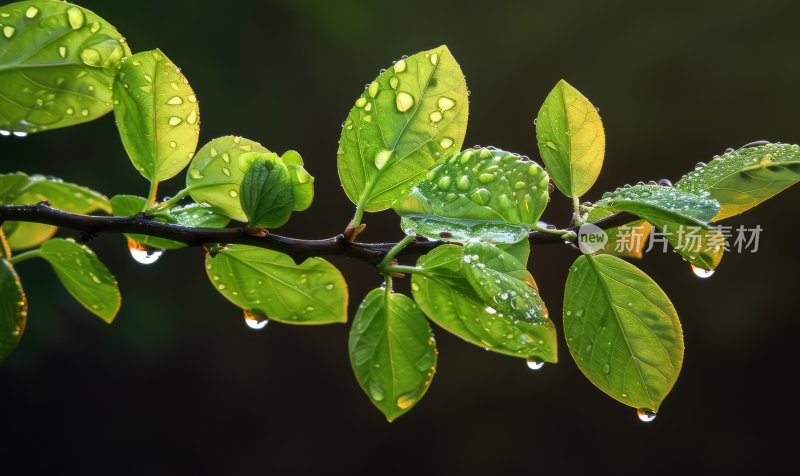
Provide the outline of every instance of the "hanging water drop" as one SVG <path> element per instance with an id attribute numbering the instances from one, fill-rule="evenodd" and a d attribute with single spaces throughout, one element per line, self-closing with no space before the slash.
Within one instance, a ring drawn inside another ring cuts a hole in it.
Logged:
<path id="1" fill-rule="evenodd" d="M 526 362 L 527 366 L 530 370 L 539 370 L 544 366 L 544 362 L 529 358 Z"/>
<path id="2" fill-rule="evenodd" d="M 128 242 L 128 248 L 134 260 L 141 264 L 148 265 L 155 263 L 163 254 L 165 250 L 151 248 L 146 246 L 135 240 L 129 239 Z"/>
<path id="3" fill-rule="evenodd" d="M 26 137 L 28 134 L 27 132 L 17 131 L 13 132 L 13 134 L 14 136 L 22 138 L 22 137 Z"/>
<path id="4" fill-rule="evenodd" d="M 640 421 L 645 422 L 651 422 L 655 419 L 657 414 L 655 411 L 645 408 L 637 409 L 637 414 Z"/>
<path id="5" fill-rule="evenodd" d="M 691 267 L 692 270 L 695 275 L 700 278 L 707 278 L 711 277 L 714 273 L 716 271 L 712 270 L 707 270 L 692 264 Z"/>
<path id="6" fill-rule="evenodd" d="M 244 310 L 244 320 L 246 325 L 250 328 L 255 330 L 259 330 L 264 328 L 270 321 L 262 314 L 257 311 L 249 310 Z"/>

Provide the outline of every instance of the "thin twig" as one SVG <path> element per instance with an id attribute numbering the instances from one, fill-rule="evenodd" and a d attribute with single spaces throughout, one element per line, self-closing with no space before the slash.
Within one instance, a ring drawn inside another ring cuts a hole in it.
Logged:
<path id="1" fill-rule="evenodd" d="M 279 251 L 296 258 L 315 256 L 343 256 L 361 260 L 377 266 L 397 243 L 376 243 L 350 242 L 341 234 L 330 238 L 315 240 L 298 239 L 272 234 L 257 235 L 243 227 L 235 227 L 220 229 L 194 228 L 160 222 L 141 215 L 125 217 L 85 215 L 70 213 L 56 209 L 44 203 L 33 205 L 0 205 L 0 221 L 17 221 L 52 225 L 81 232 L 89 236 L 101 233 L 127 233 L 145 235 L 178 241 L 192 248 L 212 244 L 245 244 Z M 412 242 L 400 252 L 399 256 L 416 256 L 421 255 L 445 243 L 441 241 L 432 241 L 421 238 Z M 636 217 L 626 213 L 618 213 L 592 223 L 602 229 L 608 229 L 636 221 Z M 564 244 L 563 237 L 554 234 L 533 231 L 528 235 L 532 245 L 555 244 Z M 578 233 L 578 226 L 567 230 Z"/>

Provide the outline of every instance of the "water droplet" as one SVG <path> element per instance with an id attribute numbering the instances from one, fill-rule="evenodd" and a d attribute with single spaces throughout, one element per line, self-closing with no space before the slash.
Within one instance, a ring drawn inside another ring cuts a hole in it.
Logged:
<path id="1" fill-rule="evenodd" d="M 667 179 L 660 179 L 657 183 L 658 185 L 666 187 L 672 187 L 673 185 L 671 181 Z"/>
<path id="2" fill-rule="evenodd" d="M 483 184 L 487 184 L 493 182 L 496 178 L 497 177 L 493 174 L 489 173 L 484 173 L 479 175 L 478 180 Z"/>
<path id="3" fill-rule="evenodd" d="M 437 65 L 438 61 L 438 54 L 435 53 L 430 56 L 430 61 L 433 65 Z"/>
<path id="4" fill-rule="evenodd" d="M 712 270 L 707 270 L 692 264 L 691 267 L 692 270 L 695 275 L 700 278 L 707 278 L 711 277 L 714 273 L 716 271 Z"/>
<path id="5" fill-rule="evenodd" d="M 410 408 L 416 401 L 416 398 L 406 395 L 398 397 L 396 403 L 397 407 L 403 410 Z"/>
<path id="6" fill-rule="evenodd" d="M 446 149 L 452 146 L 453 144 L 453 140 L 449 138 L 442 138 L 439 143 L 442 148 Z"/>
<path id="7" fill-rule="evenodd" d="M 396 73 L 400 73 L 406 70 L 406 63 L 405 59 L 401 59 L 394 64 L 393 68 Z"/>
<path id="8" fill-rule="evenodd" d="M 234 190 L 230 190 L 229 192 L 229 196 L 233 198 L 239 197 L 238 196 L 238 192 Z"/>
<path id="9" fill-rule="evenodd" d="M 703 162 L 698 162 L 695 166 L 694 170 L 700 170 L 706 166 L 707 164 Z"/>
<path id="10" fill-rule="evenodd" d="M 430 121 L 434 123 L 441 121 L 443 117 L 442 113 L 438 111 L 433 111 L 429 116 Z"/>
<path id="11" fill-rule="evenodd" d="M 247 326 L 252 329 L 257 330 L 263 329 L 269 322 L 268 318 L 259 312 L 251 310 L 244 310 L 244 320 Z"/>
<path id="12" fill-rule="evenodd" d="M 83 26 L 85 22 L 85 17 L 83 12 L 80 8 L 76 7 L 72 7 L 67 10 L 67 14 L 69 23 L 73 30 L 77 30 Z"/>
<path id="13" fill-rule="evenodd" d="M 26 10 L 25 14 L 26 18 L 31 19 L 35 18 L 37 16 L 39 12 L 39 8 L 35 7 L 36 6 L 31 6 Z"/>
<path id="14" fill-rule="evenodd" d="M 191 125 L 192 125 L 196 124 L 197 120 L 197 112 L 196 110 L 192 110 L 186 118 L 187 123 Z"/>
<path id="15" fill-rule="evenodd" d="M 175 126 L 179 125 L 182 121 L 182 119 L 178 117 L 174 116 L 171 116 L 168 121 L 169 125 L 174 126 Z"/>
<path id="16" fill-rule="evenodd" d="M 437 183 L 439 188 L 443 191 L 447 191 L 449 188 L 451 184 L 451 177 L 447 176 L 442 176 Z"/>
<path id="17" fill-rule="evenodd" d="M 531 370 L 539 370 L 544 366 L 544 362 L 529 358 L 526 362 L 527 363 L 527 367 Z"/>
<path id="18" fill-rule="evenodd" d="M 381 386 L 374 382 L 372 382 L 369 387 L 369 391 L 371 398 L 375 401 L 379 402 L 385 399 L 385 395 L 384 391 Z"/>
<path id="19" fill-rule="evenodd" d="M 390 86 L 392 89 L 396 89 L 399 83 L 399 81 L 397 77 L 396 76 L 391 78 L 390 78 L 389 82 Z"/>
<path id="20" fill-rule="evenodd" d="M 367 102 L 366 98 L 361 97 L 357 99 L 355 103 L 356 107 L 363 107 L 365 106 Z"/>
<path id="21" fill-rule="evenodd" d="M 379 91 L 379 85 L 378 83 L 373 81 L 369 86 L 368 89 L 368 93 L 370 97 L 375 98 L 377 95 Z"/>
<path id="22" fill-rule="evenodd" d="M 639 419 L 643 422 L 651 422 L 655 419 L 657 414 L 655 411 L 645 408 L 637 409 L 637 414 Z"/>
<path id="23" fill-rule="evenodd" d="M 14 26 L 6 25 L 8 26 L 4 26 L 2 30 L 3 34 L 6 38 L 10 38 L 14 35 L 16 30 Z"/>
<path id="24" fill-rule="evenodd" d="M 412 291 L 416 291 L 415 292 L 420 290 L 420 288 L 418 284 L 414 282 L 412 282 L 411 287 Z"/>
<path id="25" fill-rule="evenodd" d="M 163 254 L 165 250 L 150 248 L 134 240 L 128 239 L 128 246 L 130 253 L 134 260 L 141 264 L 147 265 L 155 263 Z"/>
<path id="26" fill-rule="evenodd" d="M 377 169 L 380 170 L 383 168 L 390 159 L 392 155 L 391 151 L 384 149 L 375 154 L 374 160 L 374 164 Z"/>
<path id="27" fill-rule="evenodd" d="M 414 102 L 414 98 L 409 94 L 405 92 L 399 92 L 396 97 L 396 106 L 399 112 L 403 112 L 407 111 L 413 106 Z"/>
<path id="28" fill-rule="evenodd" d="M 27 132 L 19 131 L 14 131 L 13 134 L 14 136 L 22 138 L 22 137 L 26 137 L 28 134 Z"/>
<path id="29" fill-rule="evenodd" d="M 167 104 L 172 105 L 179 105 L 183 103 L 183 99 L 182 98 L 178 96 L 174 96 L 167 101 Z"/>
<path id="30" fill-rule="evenodd" d="M 438 99 L 437 104 L 438 108 L 443 112 L 451 109 L 456 105 L 456 103 L 453 99 L 446 97 L 443 96 Z"/>
<path id="31" fill-rule="evenodd" d="M 101 26 L 100 23 L 96 21 L 91 24 L 90 31 L 93 33 L 97 33 L 100 29 Z"/>
<path id="32" fill-rule="evenodd" d="M 91 48 L 87 48 L 81 51 L 80 56 L 81 60 L 86 64 L 90 66 L 97 66 L 101 63 L 101 58 L 99 52 Z"/>
<path id="33" fill-rule="evenodd" d="M 465 175 L 461 175 L 457 180 L 456 184 L 457 188 L 461 191 L 465 191 L 469 190 L 470 186 L 469 177 Z"/>

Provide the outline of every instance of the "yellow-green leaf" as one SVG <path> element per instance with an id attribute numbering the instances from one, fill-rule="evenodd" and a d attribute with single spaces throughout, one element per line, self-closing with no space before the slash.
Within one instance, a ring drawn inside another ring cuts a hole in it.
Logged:
<path id="1" fill-rule="evenodd" d="M 194 92 L 180 69 L 165 56 L 159 49 L 135 54 L 121 64 L 114 86 L 115 116 L 122 141 L 133 165 L 147 180 L 159 182 L 175 176 L 192 160 L 197 146 L 199 133 L 199 106 Z"/>
<path id="2" fill-rule="evenodd" d="M 596 108 L 580 92 L 562 79 L 549 94 L 538 114 L 536 124 L 536 135 L 540 154 L 556 186 L 566 195 L 572 197 L 580 197 L 590 189 L 599 175 L 603 162 L 605 150 L 605 137 L 602 122 Z"/>

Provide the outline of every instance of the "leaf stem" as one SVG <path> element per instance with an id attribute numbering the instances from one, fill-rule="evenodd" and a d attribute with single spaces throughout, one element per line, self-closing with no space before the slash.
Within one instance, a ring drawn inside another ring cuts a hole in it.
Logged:
<path id="1" fill-rule="evenodd" d="M 157 191 L 159 182 L 153 179 L 150 183 L 150 187 L 148 193 L 146 202 L 141 212 L 145 212 L 151 208 L 155 204 L 157 197 Z"/>
<path id="2" fill-rule="evenodd" d="M 13 265 L 26 261 L 30 259 L 41 257 L 40 249 L 39 248 L 31 250 L 12 256 L 9 261 Z"/>
<path id="3" fill-rule="evenodd" d="M 573 223 L 577 226 L 584 224 L 584 222 L 581 216 L 580 203 L 579 197 L 577 195 L 573 195 L 572 197 L 574 213 L 573 216 Z"/>
<path id="4" fill-rule="evenodd" d="M 190 191 L 188 187 L 186 187 L 175 194 L 174 196 L 167 200 L 149 208 L 146 211 L 147 214 L 151 214 L 167 209 L 171 208 L 179 202 L 188 195 Z"/>
<path id="5" fill-rule="evenodd" d="M 388 274 L 392 273 L 409 274 L 426 274 L 425 269 L 420 267 L 403 265 L 386 265 L 379 268 L 384 273 Z"/>
<path id="6" fill-rule="evenodd" d="M 406 247 L 412 242 L 414 241 L 416 237 L 412 235 L 408 235 L 402 240 L 393 246 L 387 253 L 383 259 L 378 265 L 379 269 L 385 266 L 392 260 Z"/>

